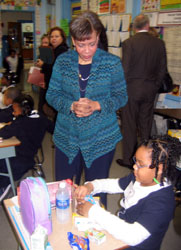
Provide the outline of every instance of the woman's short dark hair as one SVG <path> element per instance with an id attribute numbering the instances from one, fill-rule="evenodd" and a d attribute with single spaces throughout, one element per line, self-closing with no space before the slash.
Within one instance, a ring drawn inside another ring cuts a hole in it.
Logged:
<path id="1" fill-rule="evenodd" d="M 13 103 L 15 103 L 19 105 L 22 110 L 22 116 L 26 116 L 31 114 L 31 112 L 34 108 L 34 103 L 33 99 L 30 95 L 22 94 L 20 95 L 16 98 L 14 99 Z"/>
<path id="2" fill-rule="evenodd" d="M 63 42 L 61 43 L 66 44 L 66 35 L 63 29 L 57 26 L 56 26 L 52 28 L 51 28 L 48 33 L 49 34 L 49 38 L 50 37 L 53 31 L 59 31 L 61 36 L 62 36 Z"/>
<path id="3" fill-rule="evenodd" d="M 94 30 L 97 34 L 98 35 L 101 33 L 103 26 L 97 14 L 91 11 L 86 11 L 81 14 L 73 19 L 70 23 L 70 33 L 72 37 L 76 40 L 81 41 L 83 41 L 87 39 L 90 39 L 92 33 Z"/>

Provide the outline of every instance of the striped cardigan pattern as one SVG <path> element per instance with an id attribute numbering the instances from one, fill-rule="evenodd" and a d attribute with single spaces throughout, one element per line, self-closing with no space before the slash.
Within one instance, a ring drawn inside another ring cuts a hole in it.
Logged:
<path id="1" fill-rule="evenodd" d="M 97 111 L 88 117 L 76 117 L 76 115 L 70 111 L 71 104 L 75 101 L 78 101 L 80 97 L 79 81 L 78 74 L 78 52 L 71 50 L 62 54 L 56 59 L 48 89 L 46 94 L 46 98 L 49 104 L 57 110 L 58 113 L 53 137 L 55 145 L 69 157 L 69 163 L 71 163 L 80 149 L 87 167 L 89 168 L 94 160 L 113 150 L 122 137 L 118 124 L 116 114 L 116 110 L 125 105 L 128 99 L 125 79 L 120 58 L 112 54 L 106 52 L 100 49 L 97 49 L 92 61 L 89 80 L 88 81 L 86 89 L 85 97 L 100 103 L 101 107 L 101 112 Z"/>

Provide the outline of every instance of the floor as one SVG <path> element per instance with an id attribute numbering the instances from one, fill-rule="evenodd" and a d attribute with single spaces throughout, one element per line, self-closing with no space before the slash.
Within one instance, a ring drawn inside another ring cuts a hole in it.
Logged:
<path id="1" fill-rule="evenodd" d="M 162 245 L 161 250 L 181 250 L 181 205 L 176 207 L 175 216 L 173 220 L 170 224 L 169 228 L 164 238 Z M 0 206 L 0 250 L 18 250 L 18 245 L 16 239 L 13 232 L 5 213 L 3 206 Z M 52 142 L 50 134 L 46 134 L 43 143 L 43 147 L 45 158 L 45 160 L 43 165 L 47 182 L 53 181 L 54 171 L 54 149 L 52 146 Z M 121 167 L 116 163 L 116 159 L 121 157 L 122 148 L 121 141 L 117 146 L 114 158 L 111 166 L 110 173 L 110 177 L 113 178 L 121 177 L 126 175 L 131 171 L 127 169 L 122 167 Z M 108 195 L 108 206 L 107 208 L 110 212 L 115 214 L 119 208 L 120 195 L 116 194 L 117 195 Z M 38 94 L 36 88 L 33 88 L 33 92 L 31 85 L 25 84 L 23 88 L 26 93 L 30 93 L 35 99 L 35 103 L 37 104 L 37 98 Z M 25 71 L 25 78 L 27 74 Z"/>

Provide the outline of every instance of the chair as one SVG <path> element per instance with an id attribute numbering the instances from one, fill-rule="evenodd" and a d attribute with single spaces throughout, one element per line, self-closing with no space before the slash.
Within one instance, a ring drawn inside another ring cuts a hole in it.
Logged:
<path id="1" fill-rule="evenodd" d="M 33 176 L 37 176 L 36 175 L 45 179 L 46 178 L 43 170 L 44 154 L 42 146 L 41 146 L 38 151 L 34 158 L 35 160 L 35 164 L 32 170 L 33 172 Z"/>
<path id="2" fill-rule="evenodd" d="M 9 160 L 10 157 L 14 157 L 16 155 L 15 152 L 15 148 L 14 146 L 11 146 L 7 147 L 1 148 L 0 159 L 5 159 L 7 169 L 7 173 L 1 172 L 0 171 L 0 176 L 5 176 L 9 178 L 13 193 L 14 197 L 16 194 L 16 190 L 14 180 L 12 173 L 11 166 Z"/>

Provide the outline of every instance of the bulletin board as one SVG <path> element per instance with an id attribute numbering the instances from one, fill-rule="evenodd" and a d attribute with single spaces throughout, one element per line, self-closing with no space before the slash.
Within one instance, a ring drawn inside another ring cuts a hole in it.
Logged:
<path id="1" fill-rule="evenodd" d="M 181 0 L 160 0 L 160 10 L 170 10 L 177 9 L 181 8 Z"/>
<path id="2" fill-rule="evenodd" d="M 173 79 L 174 84 L 179 85 L 181 85 L 181 55 L 181 24 L 180 26 L 176 26 L 164 27 L 164 34 L 163 39 L 165 42 L 167 54 L 167 62 L 168 70 Z"/>
<path id="3" fill-rule="evenodd" d="M 109 14 L 107 15 L 101 15 L 99 16 L 106 30 L 106 32 L 108 40 L 108 48 L 109 52 L 116 55 L 120 57 L 122 57 L 122 50 L 121 46 L 122 42 L 128 38 L 129 38 L 130 34 L 129 30 L 130 26 L 131 18 L 131 14 Z"/>

